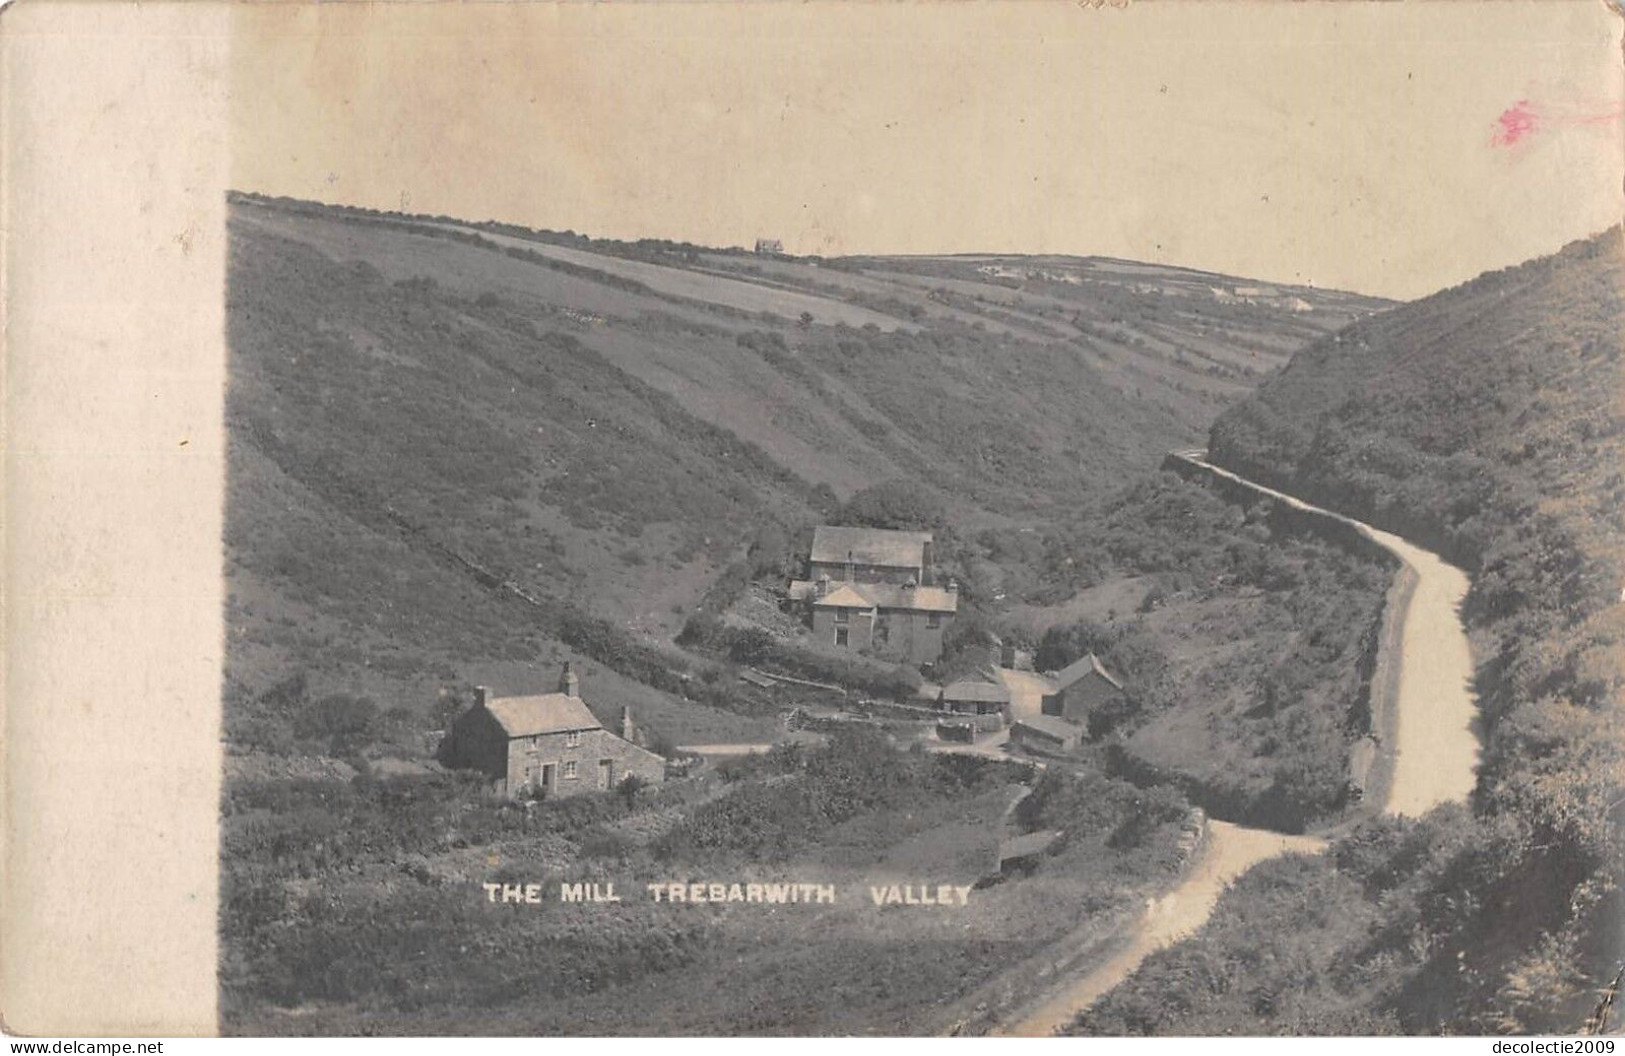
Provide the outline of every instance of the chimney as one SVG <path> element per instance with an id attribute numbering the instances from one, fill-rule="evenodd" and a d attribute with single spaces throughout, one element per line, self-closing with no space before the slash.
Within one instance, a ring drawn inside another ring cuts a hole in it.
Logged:
<path id="1" fill-rule="evenodd" d="M 629 742 L 636 744 L 636 732 L 630 706 L 623 706 L 620 724 L 620 737 Z"/>
<path id="2" fill-rule="evenodd" d="M 830 588 L 830 578 L 827 573 L 821 574 L 816 586 L 816 597 L 821 599 L 829 594 Z"/>
<path id="3" fill-rule="evenodd" d="M 570 662 L 566 661 L 563 665 L 557 691 L 571 698 L 579 698 L 579 679 L 573 671 Z"/>
<path id="4" fill-rule="evenodd" d="M 479 708 L 485 708 L 491 696 L 489 689 L 484 685 L 474 686 L 474 707 Z"/>
<path id="5" fill-rule="evenodd" d="M 853 551 L 849 550 L 847 556 L 845 566 L 845 578 L 847 582 L 855 582 L 855 564 Z"/>
<path id="6" fill-rule="evenodd" d="M 950 577 L 946 585 L 946 590 L 950 593 L 957 594 L 959 590 L 959 585 L 956 579 Z"/>

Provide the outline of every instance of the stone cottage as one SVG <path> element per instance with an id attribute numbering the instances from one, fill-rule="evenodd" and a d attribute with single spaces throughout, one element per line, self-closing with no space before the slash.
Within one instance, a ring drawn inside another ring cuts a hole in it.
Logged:
<path id="1" fill-rule="evenodd" d="M 555 693 L 530 696 L 496 697 L 485 687 L 476 687 L 474 705 L 456 720 L 441 747 L 440 761 L 450 767 L 479 770 L 491 778 L 501 794 L 517 796 L 528 790 L 539 790 L 549 795 L 567 795 L 612 789 L 630 775 L 649 783 L 665 779 L 665 759 L 635 743 L 637 736 L 629 709 L 623 709 L 620 735 L 605 728 L 581 699 L 578 678 L 566 662 Z"/>

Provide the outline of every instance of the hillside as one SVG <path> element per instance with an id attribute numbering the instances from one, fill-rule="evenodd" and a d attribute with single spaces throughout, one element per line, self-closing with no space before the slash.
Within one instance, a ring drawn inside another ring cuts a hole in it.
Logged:
<path id="1" fill-rule="evenodd" d="M 656 243 L 604 243 L 580 237 L 233 196 L 228 297 L 230 474 L 228 513 L 232 716 L 276 722 L 257 701 L 271 686 L 304 673 L 314 694 L 341 691 L 418 709 L 442 688 L 484 678 L 519 692 L 566 654 L 604 663 L 606 677 L 673 737 L 752 737 L 755 719 L 672 702 L 682 664 L 659 654 L 715 579 L 759 533 L 813 523 L 854 492 L 881 480 L 917 480 L 949 506 L 956 526 L 1010 525 L 1057 517 L 1173 447 L 1197 440 L 1214 416 L 1305 343 L 1383 304 L 1364 298 L 1107 260 L 986 258 L 802 260 Z M 275 735 L 234 724 L 234 739 L 275 744 Z"/>
<path id="2" fill-rule="evenodd" d="M 1416 822 L 1373 822 L 1345 838 L 1323 860 L 1273 863 L 1230 892 L 1202 937 L 1159 955 L 1079 1026 L 1090 1032 L 1327 1031 L 1571 1031 L 1580 1027 L 1620 957 L 1620 823 L 1625 820 L 1625 762 L 1621 754 L 1622 621 L 1625 419 L 1619 361 L 1625 344 L 1625 264 L 1617 228 L 1539 260 L 1498 272 L 1353 326 L 1299 354 L 1285 371 L 1215 423 L 1209 453 L 1219 464 L 1436 547 L 1469 570 L 1473 581 L 1464 609 L 1479 662 L 1477 678 L 1488 748 L 1471 811 L 1447 809 Z"/>
<path id="3" fill-rule="evenodd" d="M 1273 530 L 1199 485 L 1152 470 L 1301 347 L 1380 303 L 1126 262 L 1067 258 L 792 259 L 689 246 L 602 243 L 575 236 L 238 198 L 231 217 L 227 667 L 221 983 L 226 1032 L 601 1033 L 925 1033 L 949 1030 L 1058 954 L 1108 942 L 1189 866 L 1196 805 L 1300 827 L 1346 808 L 1348 743 L 1362 732 L 1362 655 L 1381 589 L 1380 569 Z M 1126 679 L 1134 699 L 1045 782 L 1016 762 L 926 751 L 935 722 L 833 715 L 827 693 L 802 712 L 796 688 L 742 683 L 739 663 L 778 667 L 883 697 L 913 691 L 919 673 L 794 646 L 799 630 L 772 597 L 808 524 L 927 522 L 965 603 L 950 653 L 966 674 L 980 666 L 990 628 L 1059 666 L 1093 649 Z M 629 705 L 653 747 L 777 743 L 769 754 L 685 753 L 662 784 L 515 802 L 431 761 L 438 733 L 481 683 L 506 694 L 548 689 L 566 658 L 606 724 Z M 614 878 L 629 893 L 652 879 L 684 877 L 813 878 L 842 887 L 841 903 L 784 914 L 732 906 L 703 916 L 631 899 L 584 927 L 575 907 L 486 906 L 481 880 Z M 989 884 L 957 915 L 918 917 L 869 901 L 866 883 L 923 877 Z M 992 874 L 1010 837 L 1061 830 L 1064 836 L 1010 876 Z M 1167 775 L 1159 788 L 1112 767 L 1106 735 Z"/>

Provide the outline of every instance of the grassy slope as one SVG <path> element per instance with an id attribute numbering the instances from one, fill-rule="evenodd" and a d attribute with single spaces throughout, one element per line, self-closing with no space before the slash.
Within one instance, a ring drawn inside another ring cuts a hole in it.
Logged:
<path id="1" fill-rule="evenodd" d="M 1030 821 L 1054 826 L 1046 804 L 1066 811 L 1070 838 L 1033 876 L 972 893 L 970 904 L 953 910 L 873 905 L 869 883 L 972 883 L 987 869 L 1020 768 L 974 760 L 897 754 L 877 739 L 859 738 L 803 757 L 762 760 L 730 782 L 714 774 L 644 792 L 635 808 L 618 796 L 590 797 L 532 812 L 483 800 L 470 785 L 443 778 L 237 784 L 227 802 L 226 939 L 222 972 L 225 1024 L 228 1033 L 753 1034 L 931 1033 L 947 1027 L 954 998 L 1048 942 L 1093 922 L 1106 933 L 1177 872 L 1183 804 L 1177 797 L 1147 797 L 1120 781 L 1051 780 Z M 841 894 L 835 906 L 657 906 L 641 896 L 643 882 L 833 882 Z M 485 905 L 478 882 L 613 878 L 626 900 L 617 906 Z"/>
<path id="2" fill-rule="evenodd" d="M 451 778 L 411 774 L 441 690 L 480 681 L 508 692 L 545 690 L 564 656 L 579 662 L 589 699 L 611 713 L 631 702 L 646 727 L 674 741 L 761 741 L 774 722 L 678 700 L 575 650 L 582 612 L 599 614 L 630 639 L 660 644 L 760 524 L 815 521 L 839 497 L 879 479 L 920 478 L 950 500 L 957 525 L 1011 525 L 1055 515 L 1199 434 L 1213 415 L 1301 342 L 1373 305 L 1304 290 L 1315 310 L 1216 301 L 1204 276 L 1051 260 L 1043 278 L 993 280 L 966 259 L 811 263 L 592 244 L 591 252 L 792 290 L 896 321 L 863 330 L 756 314 L 641 284 L 623 268 L 517 257 L 480 244 L 307 210 L 237 202 L 231 239 L 228 742 L 257 751 L 232 773 L 226 852 L 228 1021 L 236 1030 L 403 1029 L 599 1030 L 892 1031 L 940 1027 L 918 993 L 953 995 L 1087 920 L 1108 931 L 1174 870 L 1178 800 L 1111 782 L 1079 796 L 1105 813 L 1043 820 L 1079 830 L 1073 844 L 1031 882 L 995 889 L 967 921 L 922 924 L 850 913 L 799 930 L 743 913 L 683 922 L 633 909 L 614 928 L 589 929 L 555 914 L 511 921 L 470 902 L 469 885 L 492 874 L 651 867 L 648 848 L 616 826 L 680 825 L 703 812 L 707 786 L 671 785 L 631 814 L 578 817 L 554 804 L 534 817 L 489 803 Z M 938 852 L 987 840 L 993 801 L 975 791 L 921 787 L 802 840 L 781 870 L 840 870 L 848 879 L 958 868 Z M 332 691 L 366 694 L 387 709 L 359 754 L 344 729 L 299 730 Z M 344 783 L 329 756 L 401 756 L 409 776 Z M 538 608 L 501 596 L 446 555 L 459 554 L 543 600 Z M 717 863 L 690 848 L 679 861 L 684 871 Z M 565 959 L 535 963 L 537 946 L 567 951 Z M 693 978 L 713 981 L 697 1002 Z M 283 692 L 295 672 L 310 684 Z"/>
<path id="3" fill-rule="evenodd" d="M 1148 332 L 1232 333 L 1236 355 L 1273 367 L 1292 346 L 1376 303 L 1308 292 L 1316 311 L 1220 303 L 1182 272 L 1157 295 L 1158 268 L 1124 286 L 1105 271 L 1083 284 L 992 282 L 967 261 L 887 261 L 861 267 L 715 253 L 654 256 L 693 293 L 720 272 L 732 283 L 820 298 L 896 324 L 893 331 L 816 325 L 666 293 L 615 274 L 639 248 L 575 241 L 572 262 L 594 253 L 601 268 L 520 256 L 420 225 L 390 225 L 318 207 L 237 200 L 231 223 L 231 493 L 227 537 L 232 588 L 233 681 L 245 698 L 295 670 L 307 670 L 317 691 L 365 692 L 387 705 L 422 706 L 440 685 L 471 680 L 497 662 L 517 667 L 501 690 L 536 689 L 563 648 L 526 614 L 501 606 L 424 548 L 447 547 L 542 598 L 560 598 L 655 643 L 668 641 L 713 578 L 760 524 L 815 522 L 837 497 L 884 478 L 922 478 L 953 502 L 956 520 L 974 524 L 1044 515 L 1192 437 L 1252 379 L 1177 361 Z M 673 722 L 681 710 L 646 692 L 636 701 L 676 738 L 726 733 L 727 719 Z M 1033 299 L 1020 326 L 1000 322 L 1012 297 Z M 954 293 L 935 289 L 941 271 L 959 275 Z M 1092 319 L 1112 332 L 1098 341 L 1081 335 Z"/>
<path id="4" fill-rule="evenodd" d="M 1580 1025 L 1618 961 L 1619 834 L 1625 779 L 1620 743 L 1622 528 L 1625 421 L 1619 363 L 1625 343 L 1625 266 L 1617 229 L 1546 258 L 1484 277 L 1361 324 L 1302 354 L 1256 397 L 1219 420 L 1211 449 L 1220 462 L 1443 549 L 1474 573 L 1465 614 L 1483 659 L 1478 678 L 1490 741 L 1472 812 L 1450 807 L 1421 822 L 1379 822 L 1346 839 L 1324 861 L 1276 868 L 1236 889 L 1201 938 L 1167 953 L 1114 994 L 1084 1025 L 1085 1030 L 1195 1032 L 1226 1026 L 1240 1030 L 1572 1031 Z M 1310 908 L 1338 925 L 1318 934 Z"/>
<path id="5" fill-rule="evenodd" d="M 1147 779 L 1170 778 L 1216 817 L 1294 831 L 1343 809 L 1349 792 L 1348 750 L 1369 729 L 1368 666 L 1388 570 L 1315 539 L 1277 536 L 1261 510 L 1242 510 L 1203 486 L 1168 473 L 1143 480 L 1045 541 L 1039 582 L 1088 584 L 1077 597 L 1049 606 L 1022 606 L 1010 620 L 1045 629 L 1037 660 L 1052 669 L 1093 648 L 1126 682 L 1141 707 L 1115 726 L 1122 759 Z"/>

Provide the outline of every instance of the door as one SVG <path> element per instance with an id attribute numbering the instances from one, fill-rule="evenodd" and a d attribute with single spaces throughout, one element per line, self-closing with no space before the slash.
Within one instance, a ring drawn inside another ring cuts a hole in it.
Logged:
<path id="1" fill-rule="evenodd" d="M 606 790 L 612 787 L 613 781 L 613 764 L 611 759 L 601 759 L 598 765 L 598 789 Z"/>
<path id="2" fill-rule="evenodd" d="M 541 766 L 541 787 L 545 790 L 553 790 L 556 783 L 556 764 L 548 763 Z"/>

